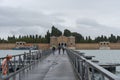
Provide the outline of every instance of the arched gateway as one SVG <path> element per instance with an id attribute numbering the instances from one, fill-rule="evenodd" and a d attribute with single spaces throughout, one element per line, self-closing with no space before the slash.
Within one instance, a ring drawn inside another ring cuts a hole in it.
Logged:
<path id="1" fill-rule="evenodd" d="M 63 36 L 57 37 L 53 36 L 51 37 L 50 38 L 50 47 L 54 46 L 57 47 L 61 44 L 66 46 L 67 47 L 71 49 L 75 49 L 75 37 L 71 36 L 69 37 Z"/>

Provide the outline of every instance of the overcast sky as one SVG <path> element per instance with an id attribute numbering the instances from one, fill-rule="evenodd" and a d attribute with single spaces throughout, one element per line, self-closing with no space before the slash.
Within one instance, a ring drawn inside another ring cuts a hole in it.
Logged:
<path id="1" fill-rule="evenodd" d="M 73 32 L 77 32 L 82 34 L 84 36 L 90 36 L 94 38 L 95 37 L 100 35 L 104 35 L 108 36 L 111 34 L 120 35 L 120 0 L 0 0 L 0 37 L 5 38 L 8 36 L 14 35 L 18 36 L 18 35 L 37 34 L 44 35 L 48 29 L 49 30 L 50 30 L 52 25 L 53 25 L 62 31 L 67 28 Z"/>

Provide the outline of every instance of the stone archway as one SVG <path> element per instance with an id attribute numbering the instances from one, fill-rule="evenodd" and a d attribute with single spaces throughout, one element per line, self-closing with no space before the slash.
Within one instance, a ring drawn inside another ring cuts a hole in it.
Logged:
<path id="1" fill-rule="evenodd" d="M 62 45 L 62 44 L 67 47 L 73 49 L 75 49 L 75 37 L 71 36 L 70 37 L 62 36 L 58 37 L 52 36 L 50 39 L 50 44 L 51 48 L 53 45 L 57 47 L 60 45 Z"/>
<path id="2" fill-rule="evenodd" d="M 61 42 L 63 43 L 59 43 L 58 46 L 63 46 L 67 47 L 67 43 Z"/>

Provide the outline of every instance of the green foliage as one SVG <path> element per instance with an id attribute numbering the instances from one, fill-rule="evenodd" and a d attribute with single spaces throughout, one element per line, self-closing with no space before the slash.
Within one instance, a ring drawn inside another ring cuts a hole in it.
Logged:
<path id="1" fill-rule="evenodd" d="M 115 37 L 112 33 L 110 37 L 109 36 L 109 41 L 114 43 L 118 41 L 117 40 L 116 35 Z"/>
<path id="2" fill-rule="evenodd" d="M 112 43 L 116 43 L 116 42 L 120 41 L 120 36 L 117 36 L 117 37 L 112 34 L 111 35 L 111 36 L 107 38 L 107 37 L 102 35 L 95 38 L 95 42 L 106 41 L 108 41 Z"/>
<path id="3" fill-rule="evenodd" d="M 50 39 L 51 33 L 50 34 L 49 30 L 45 36 L 46 42 L 49 43 L 50 43 Z"/>
<path id="4" fill-rule="evenodd" d="M 75 42 L 77 43 L 84 42 L 84 37 L 80 34 L 76 32 L 73 32 L 72 35 L 73 36 L 75 37 Z"/>
<path id="5" fill-rule="evenodd" d="M 55 36 L 58 37 L 62 35 L 62 32 L 58 29 L 53 26 L 52 25 L 51 36 Z"/>
<path id="6" fill-rule="evenodd" d="M 65 28 L 64 33 L 63 35 L 67 37 L 71 36 L 72 34 L 70 33 L 72 32 L 67 29 L 66 30 Z"/>
<path id="7" fill-rule="evenodd" d="M 16 41 L 16 39 L 14 35 L 11 37 L 8 36 L 8 41 L 11 43 L 15 43 Z"/>
<path id="8" fill-rule="evenodd" d="M 45 36 L 41 37 L 43 36 L 37 34 L 33 35 L 29 35 L 23 36 L 19 35 L 19 37 L 15 37 L 14 35 L 12 36 L 8 36 L 7 40 L 1 39 L 0 37 L 0 43 L 14 43 L 18 41 L 24 41 L 28 43 L 50 43 L 50 38 L 51 36 L 55 36 L 58 37 L 62 35 L 62 32 L 58 29 L 56 27 L 52 26 L 51 32 L 50 34 L 49 29 L 46 33 Z M 69 31 L 71 30 L 65 29 L 63 35 L 67 37 L 72 36 L 76 37 L 75 38 L 75 42 L 78 43 L 97 43 L 103 41 L 108 41 L 112 43 L 120 42 L 120 36 L 116 36 L 112 34 L 111 33 L 110 37 L 107 37 L 103 35 L 99 36 L 94 39 L 93 40 L 90 36 L 86 36 L 85 39 L 80 33 L 74 32 Z"/>

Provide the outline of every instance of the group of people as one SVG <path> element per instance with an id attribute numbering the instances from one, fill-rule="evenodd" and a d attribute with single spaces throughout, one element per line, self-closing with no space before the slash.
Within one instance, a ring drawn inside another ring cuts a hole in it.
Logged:
<path id="1" fill-rule="evenodd" d="M 64 44 L 59 44 L 57 50 L 58 48 L 58 53 L 61 54 L 61 48 L 63 52 L 63 54 L 64 54 L 66 47 L 66 45 Z M 55 52 L 56 48 L 54 47 L 52 47 L 53 54 L 55 54 Z"/>

